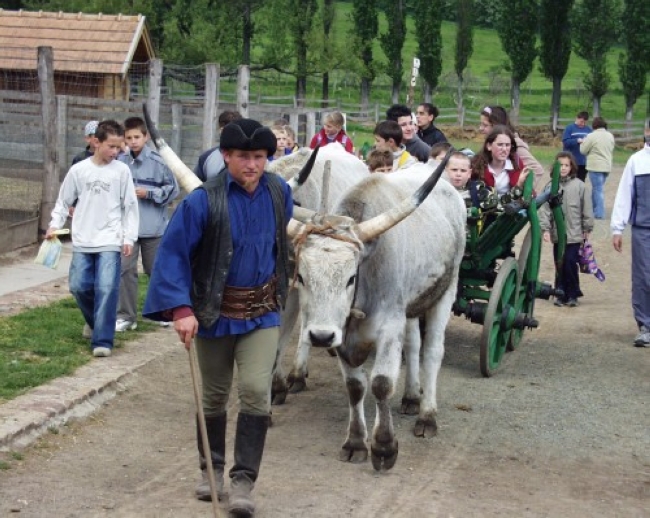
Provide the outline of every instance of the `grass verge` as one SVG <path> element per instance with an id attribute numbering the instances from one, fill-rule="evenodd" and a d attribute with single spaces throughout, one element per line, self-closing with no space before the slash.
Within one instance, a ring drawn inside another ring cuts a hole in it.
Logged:
<path id="1" fill-rule="evenodd" d="M 35 387 L 59 377 L 70 375 L 76 369 L 93 359 L 89 345 L 89 341 L 81 336 L 84 320 L 73 298 L 70 297 L 43 307 L 28 309 L 16 315 L 0 318 L 0 403 L 16 397 Z M 126 333 L 117 333 L 115 339 L 115 347 L 120 348 L 124 342 L 132 340 L 141 334 L 157 328 L 156 324 L 140 319 L 137 330 Z M 149 281 L 145 275 L 141 275 L 139 281 L 139 312 L 140 314 Z"/>

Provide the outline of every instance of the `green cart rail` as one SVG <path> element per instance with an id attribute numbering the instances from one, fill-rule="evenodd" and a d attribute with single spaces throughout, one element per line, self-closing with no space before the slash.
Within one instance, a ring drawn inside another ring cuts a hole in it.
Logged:
<path id="1" fill-rule="evenodd" d="M 533 174 L 528 174 L 521 197 L 506 206 L 506 210 L 483 212 L 476 208 L 468 208 L 467 239 L 465 253 L 460 269 L 457 297 L 452 309 L 456 316 L 464 315 L 469 321 L 483 326 L 480 344 L 480 370 L 484 376 L 491 377 L 499 366 L 506 352 L 515 350 L 521 342 L 525 330 L 539 327 L 534 315 L 535 300 L 563 296 L 548 283 L 538 281 L 540 264 L 542 235 L 539 223 L 538 210 L 545 202 L 550 204 L 558 232 L 558 253 L 555 259 L 556 273 L 561 267 L 566 239 L 559 186 L 560 170 L 557 161 L 553 168 L 551 186 L 537 197 L 533 196 Z M 527 227 L 526 234 L 517 257 L 513 251 L 514 238 Z M 487 217 L 493 220 L 481 233 L 481 227 Z"/>

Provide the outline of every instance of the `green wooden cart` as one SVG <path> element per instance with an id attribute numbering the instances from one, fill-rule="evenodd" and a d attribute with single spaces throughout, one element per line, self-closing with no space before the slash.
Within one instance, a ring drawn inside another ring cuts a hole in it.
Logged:
<path id="1" fill-rule="evenodd" d="M 565 246 L 564 218 L 562 213 L 559 163 L 553 167 L 551 186 L 535 198 L 533 191 L 533 174 L 529 174 L 522 191 L 513 195 L 512 199 L 500 200 L 493 208 L 481 209 L 473 207 L 468 209 L 467 240 L 465 254 L 460 269 L 457 297 L 452 309 L 456 316 L 464 315 L 469 321 L 483 326 L 480 344 L 480 371 L 486 377 L 492 376 L 508 351 L 514 351 L 520 344 L 525 330 L 538 327 L 538 321 L 534 318 L 535 299 L 548 299 L 552 296 L 559 297 L 563 295 L 549 284 L 538 281 L 542 237 L 537 210 L 545 203 L 550 203 L 558 231 L 559 240 L 556 261 L 556 270 L 560 268 Z M 514 238 L 526 228 L 526 233 L 518 253 L 514 253 Z"/>

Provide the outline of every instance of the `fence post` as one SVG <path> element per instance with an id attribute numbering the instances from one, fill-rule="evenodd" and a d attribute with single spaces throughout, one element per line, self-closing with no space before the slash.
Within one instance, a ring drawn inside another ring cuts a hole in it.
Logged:
<path id="1" fill-rule="evenodd" d="M 182 109 L 183 111 L 182 103 L 178 101 L 174 101 L 172 104 L 172 126 L 171 143 L 171 147 L 179 157 L 181 156 L 182 130 Z"/>
<path id="2" fill-rule="evenodd" d="M 219 93 L 219 86 L 220 64 L 208 63 L 206 67 L 203 129 L 202 149 L 206 150 L 210 148 L 214 145 L 217 120 L 217 113 Z"/>
<path id="3" fill-rule="evenodd" d="M 65 95 L 58 95 L 56 98 L 57 114 L 56 118 L 57 128 L 57 160 L 59 171 L 66 171 L 69 164 L 67 156 L 67 103 L 68 97 Z"/>
<path id="4" fill-rule="evenodd" d="M 40 87 L 42 106 L 43 131 L 44 137 L 43 149 L 44 159 L 44 177 L 41 201 L 39 223 L 39 238 L 44 235 L 49 223 L 59 189 L 59 172 L 56 159 L 57 147 L 56 104 L 54 78 L 53 57 L 53 51 L 52 47 L 39 46 L 37 50 L 38 68 L 38 76 Z"/>
<path id="5" fill-rule="evenodd" d="M 306 124 L 305 139 L 306 145 L 309 145 L 310 139 L 315 135 L 316 131 L 316 113 L 312 111 L 306 113 Z"/>
<path id="6" fill-rule="evenodd" d="M 237 97 L 237 109 L 245 119 L 249 117 L 249 94 L 250 72 L 248 65 L 239 65 L 238 69 L 237 90 L 238 90 Z"/>
<path id="7" fill-rule="evenodd" d="M 150 116 L 152 120 L 157 125 L 159 121 L 161 91 L 163 63 L 161 59 L 152 59 L 150 63 L 149 80 L 149 87 L 147 104 Z"/>
<path id="8" fill-rule="evenodd" d="M 299 135 L 299 122 L 300 114 L 297 112 L 291 112 L 289 115 L 289 124 L 290 126 L 293 130 L 296 136 L 296 140 L 298 141 L 300 140 Z"/>

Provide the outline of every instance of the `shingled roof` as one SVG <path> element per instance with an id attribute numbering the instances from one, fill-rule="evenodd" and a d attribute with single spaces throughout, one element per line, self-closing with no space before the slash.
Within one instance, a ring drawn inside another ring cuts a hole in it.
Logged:
<path id="1" fill-rule="evenodd" d="M 37 47 L 50 45 L 53 49 L 55 71 L 64 72 L 88 72 L 104 74 L 126 74 L 133 61 L 144 63 L 155 57 L 153 48 L 145 22 L 145 16 L 138 16 L 52 12 L 11 11 L 0 9 L 0 69 L 17 70 L 35 70 L 37 66 Z"/>

